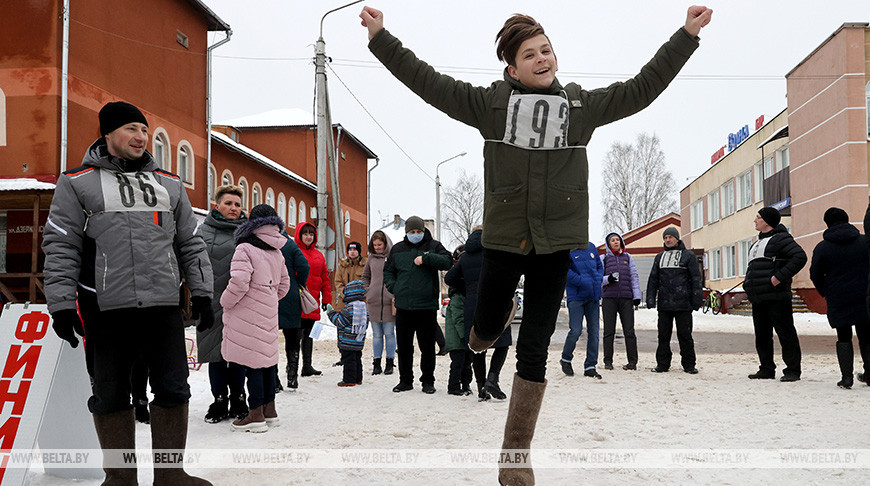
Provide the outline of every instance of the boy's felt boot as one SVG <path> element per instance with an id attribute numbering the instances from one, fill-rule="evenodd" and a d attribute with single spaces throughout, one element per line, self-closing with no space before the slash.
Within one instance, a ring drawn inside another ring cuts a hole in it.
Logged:
<path id="1" fill-rule="evenodd" d="M 137 485 L 137 469 L 134 462 L 131 467 L 118 468 L 107 467 L 107 464 L 116 464 L 122 461 L 121 453 L 130 452 L 135 452 L 135 421 L 133 409 L 106 414 L 92 414 L 96 431 L 103 454 L 103 469 L 106 475 L 102 486 L 124 486 Z"/>
<path id="2" fill-rule="evenodd" d="M 531 486 L 535 484 L 535 480 L 529 452 L 546 387 L 546 381 L 542 383 L 534 382 L 523 379 L 515 373 L 505 428 L 502 450 L 499 461 L 499 481 L 501 485 L 510 486 Z"/>
<path id="3" fill-rule="evenodd" d="M 163 468 L 158 466 L 155 460 L 154 475 L 154 485 L 161 486 L 212 486 L 209 481 L 188 475 L 183 469 L 183 455 L 185 450 L 188 426 L 188 413 L 189 409 L 187 403 L 171 408 L 162 407 L 151 403 L 151 423 L 152 451 L 156 453 L 172 453 L 169 457 L 172 465 L 167 468 L 167 461 L 161 458 Z"/>

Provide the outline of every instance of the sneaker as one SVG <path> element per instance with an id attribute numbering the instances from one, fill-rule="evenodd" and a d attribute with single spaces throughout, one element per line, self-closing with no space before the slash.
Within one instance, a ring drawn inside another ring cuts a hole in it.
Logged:
<path id="1" fill-rule="evenodd" d="M 241 419 L 248 415 L 249 412 L 245 393 L 240 394 L 235 396 L 229 396 L 229 411 L 228 416 L 234 418 Z"/>
<path id="2" fill-rule="evenodd" d="M 593 368 L 591 368 L 584 371 L 584 376 L 598 379 L 602 379 L 602 376 Z"/>
<path id="3" fill-rule="evenodd" d="M 683 371 L 688 374 L 698 374 L 698 369 L 694 367 L 690 368 L 684 368 L 684 370 Z"/>
<path id="4" fill-rule="evenodd" d="M 337 386 L 342 387 L 351 387 L 356 385 L 356 383 L 346 382 L 343 380 L 339 382 L 338 381 Z"/>
<path id="5" fill-rule="evenodd" d="M 669 369 L 663 367 L 657 366 L 654 368 L 650 369 L 651 372 L 656 373 L 664 373 L 669 371 Z"/>
<path id="6" fill-rule="evenodd" d="M 840 388 L 849 390 L 853 387 L 854 381 L 851 375 L 847 375 L 849 376 L 843 376 L 841 381 L 838 382 L 837 385 Z"/>
<path id="7" fill-rule="evenodd" d="M 436 391 L 436 387 L 435 389 L 434 384 L 423 384 L 422 389 L 423 393 L 430 394 L 434 394 Z"/>
<path id="8" fill-rule="evenodd" d="M 406 391 L 413 390 L 413 385 L 411 384 L 400 382 L 399 384 L 395 386 L 392 390 L 394 392 L 402 392 Z"/>
<path id="9" fill-rule="evenodd" d="M 229 416 L 229 399 L 225 396 L 217 396 L 215 400 L 209 407 L 204 419 L 208 423 L 218 423 L 228 418 Z"/>
<path id="10" fill-rule="evenodd" d="M 795 382 L 800 380 L 800 376 L 795 374 L 784 374 L 780 379 L 781 382 Z"/>
<path id="11" fill-rule="evenodd" d="M 560 360 L 560 362 L 561 368 L 564 374 L 568 376 L 574 376 L 574 373 L 573 368 L 571 362 L 563 361 L 565 360 Z"/>
<path id="12" fill-rule="evenodd" d="M 141 423 L 146 424 L 150 424 L 150 413 L 148 407 L 148 400 L 136 400 L 134 403 L 135 416 L 135 420 Z"/>
<path id="13" fill-rule="evenodd" d="M 636 364 L 627 364 L 623 366 L 623 370 L 636 370 L 637 368 Z"/>
<path id="14" fill-rule="evenodd" d="M 758 372 L 748 375 L 749 380 L 750 379 L 775 379 L 775 372 L 767 372 L 759 370 Z"/>
<path id="15" fill-rule="evenodd" d="M 614 368 L 612 364 L 605 364 L 604 367 L 605 370 L 613 370 Z"/>

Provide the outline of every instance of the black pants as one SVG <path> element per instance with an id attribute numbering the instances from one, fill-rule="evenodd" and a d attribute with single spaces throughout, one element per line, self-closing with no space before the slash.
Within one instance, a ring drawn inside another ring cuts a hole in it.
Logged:
<path id="1" fill-rule="evenodd" d="M 362 350 L 348 350 L 340 349 L 341 358 L 343 369 L 343 381 L 346 383 L 350 383 L 361 384 L 363 379 L 362 364 Z"/>
<path id="2" fill-rule="evenodd" d="M 247 382 L 249 408 L 254 409 L 276 400 L 275 399 L 276 375 L 273 367 L 263 368 L 251 368 L 243 365 Z"/>
<path id="3" fill-rule="evenodd" d="M 870 374 L 870 326 L 862 325 L 855 325 L 855 335 L 857 336 L 859 344 L 859 348 L 863 363 L 863 369 L 865 374 Z M 847 342 L 851 344 L 852 340 L 852 326 L 846 326 L 844 327 L 837 327 L 836 330 L 838 338 L 838 342 Z"/>
<path id="4" fill-rule="evenodd" d="M 309 337 L 315 321 L 312 319 L 301 319 L 301 327 L 297 328 L 286 328 L 282 329 L 285 339 L 285 353 L 288 363 L 293 369 L 297 369 L 299 360 L 300 350 L 304 350 L 307 356 L 304 357 L 305 362 L 310 364 L 311 358 L 311 346 L 303 346 L 303 340 L 313 340 Z"/>
<path id="5" fill-rule="evenodd" d="M 420 381 L 424 384 L 434 384 L 435 380 L 434 374 L 436 358 L 435 347 L 435 329 L 437 325 L 436 310 L 411 310 L 397 309 L 396 320 L 397 352 L 399 369 L 400 383 L 413 384 L 414 351 L 413 346 L 416 333 L 418 347 L 421 353 L 420 366 L 421 374 Z"/>
<path id="6" fill-rule="evenodd" d="M 92 358 L 92 395 L 88 401 L 90 413 L 107 414 L 132 408 L 131 400 L 133 368 L 137 360 L 141 360 L 147 368 L 152 392 L 154 396 L 152 403 L 165 408 L 172 408 L 188 402 L 191 395 L 187 380 L 189 375 L 181 309 L 176 306 L 100 311 L 95 296 L 82 292 L 78 299 L 85 327 L 87 342 Z"/>
<path id="7" fill-rule="evenodd" d="M 475 356 L 473 352 L 467 349 L 450 350 L 450 369 L 448 381 L 448 392 L 453 391 L 459 391 L 463 385 L 469 385 L 472 378 L 472 366 Z"/>
<path id="8" fill-rule="evenodd" d="M 605 365 L 613 365 L 614 343 L 617 313 L 621 323 L 626 346 L 627 364 L 636 366 L 638 359 L 637 339 L 635 334 L 633 300 L 626 298 L 602 298 L 603 333 L 603 344 L 604 352 L 603 361 Z"/>
<path id="9" fill-rule="evenodd" d="M 570 262 L 567 250 L 548 254 L 538 254 L 533 250 L 528 256 L 485 248 L 479 283 L 477 305 L 474 316 L 474 329 L 477 336 L 484 340 L 495 339 L 502 334 L 520 276 L 525 275 L 523 315 L 516 343 L 517 373 L 524 380 L 542 383 L 545 379 L 548 348 L 554 330 L 566 284 L 567 272 Z"/>
<path id="10" fill-rule="evenodd" d="M 782 357 L 786 367 L 782 370 L 784 374 L 801 376 L 801 354 L 798 336 L 794 325 L 791 300 L 770 300 L 752 304 L 752 314 L 755 334 L 756 348 L 759 357 L 760 365 L 759 369 L 763 372 L 774 373 L 776 368 L 774 361 L 773 331 L 776 331 L 782 350 Z"/>
<path id="11" fill-rule="evenodd" d="M 229 395 L 236 396 L 244 394 L 245 372 L 242 366 L 236 363 L 230 363 L 222 360 L 220 361 L 208 363 L 208 371 L 212 395 L 216 398 L 220 396 L 225 397 Z"/>
<path id="12" fill-rule="evenodd" d="M 676 321 L 676 326 L 681 358 L 681 364 L 684 370 L 688 370 L 694 368 L 696 364 L 696 358 L 692 334 L 693 326 L 692 311 L 688 310 L 682 311 L 666 311 L 658 310 L 658 344 L 656 352 L 657 366 L 661 369 L 669 369 L 672 357 L 670 345 L 674 323 Z"/>
<path id="13" fill-rule="evenodd" d="M 487 350 L 481 353 L 475 354 L 475 376 L 479 385 L 488 380 L 498 383 L 501 370 L 505 362 L 508 351 L 508 346 L 501 347 L 495 348 L 494 347 L 488 373 L 486 369 L 486 358 Z M 478 358 L 480 362 L 478 366 Z"/>

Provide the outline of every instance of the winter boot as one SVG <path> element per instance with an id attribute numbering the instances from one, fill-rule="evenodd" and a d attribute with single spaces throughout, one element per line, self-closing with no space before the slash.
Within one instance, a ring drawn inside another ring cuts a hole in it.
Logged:
<path id="1" fill-rule="evenodd" d="M 484 385 L 485 390 L 494 398 L 499 400 L 503 400 L 507 398 L 507 395 L 500 389 L 498 381 L 499 377 L 497 373 L 490 372 L 487 376 L 486 381 Z"/>
<path id="2" fill-rule="evenodd" d="M 491 399 L 491 395 L 487 392 L 485 386 L 479 384 L 478 387 L 478 401 L 480 402 L 487 401 Z"/>
<path id="3" fill-rule="evenodd" d="M 303 366 L 301 372 L 301 377 L 314 376 L 322 375 L 322 372 L 312 367 L 311 363 L 312 359 L 313 339 L 309 337 L 304 337 L 301 342 L 301 352 L 303 360 Z"/>
<path id="4" fill-rule="evenodd" d="M 291 391 L 298 389 L 298 372 L 299 352 L 295 351 L 288 356 L 288 362 L 286 367 L 287 377 L 287 388 Z"/>
<path id="5" fill-rule="evenodd" d="M 231 417 L 235 419 L 241 419 L 248 415 L 249 412 L 245 393 L 240 394 L 229 397 L 229 404 L 228 417 Z"/>
<path id="6" fill-rule="evenodd" d="M 574 376 L 574 373 L 572 364 L 573 363 L 562 360 L 560 360 L 560 362 L 561 368 L 564 374 L 568 376 Z"/>
<path id="7" fill-rule="evenodd" d="M 229 401 L 226 395 L 222 395 L 216 397 L 214 402 L 209 407 L 204 420 L 208 423 L 218 423 L 229 417 Z"/>
<path id="8" fill-rule="evenodd" d="M 121 486 L 138 485 L 137 478 L 137 469 L 134 463 L 128 467 L 115 468 L 108 465 L 120 465 L 123 460 L 122 455 L 126 452 L 135 452 L 135 420 L 133 410 L 123 410 L 123 411 L 106 414 L 92 414 L 96 431 L 103 454 L 103 469 L 106 475 L 103 486 Z"/>
<path id="9" fill-rule="evenodd" d="M 171 408 L 165 408 L 151 403 L 151 424 L 152 450 L 156 453 L 172 452 L 182 456 L 186 447 L 189 408 L 187 403 Z M 183 469 L 183 458 L 178 458 L 174 455 L 170 455 L 173 466 L 167 467 L 166 461 L 162 462 L 163 467 L 154 467 L 154 485 L 213 486 L 209 481 L 188 475 Z"/>
<path id="10" fill-rule="evenodd" d="M 275 393 L 278 394 L 282 392 L 283 392 L 284 388 L 281 382 L 280 383 L 280 378 L 276 368 L 275 369 L 274 373 L 275 375 Z"/>
<path id="11" fill-rule="evenodd" d="M 382 373 L 383 371 L 381 365 L 381 358 L 374 358 L 373 361 L 373 368 L 372 375 L 378 375 Z"/>
<path id="12" fill-rule="evenodd" d="M 853 370 L 854 352 L 852 342 L 848 341 L 849 342 L 837 342 L 836 345 L 837 355 L 842 378 L 842 380 L 837 383 L 837 386 L 844 389 L 851 389 L 853 384 Z"/>
<path id="13" fill-rule="evenodd" d="M 500 457 L 499 478 L 500 484 L 513 486 L 518 485 L 526 486 L 536 484 L 530 458 L 529 452 L 546 387 L 546 382 L 540 383 L 524 380 L 515 374 L 508 414 L 505 426 L 504 438 Z M 516 467 L 517 461 L 521 461 L 525 467 Z M 510 465 L 502 463 L 504 459 L 510 459 Z"/>
<path id="14" fill-rule="evenodd" d="M 864 373 L 857 373 L 857 380 L 866 384 L 870 385 L 865 378 L 870 370 L 870 342 L 866 339 L 863 340 L 859 339 L 859 350 L 862 360 Z"/>
<path id="15" fill-rule="evenodd" d="M 248 415 L 243 419 L 235 420 L 232 424 L 233 429 L 237 431 L 241 431 L 257 433 L 266 432 L 268 429 L 264 412 L 264 406 L 261 406 L 251 409 Z"/>
<path id="16" fill-rule="evenodd" d="M 278 417 L 274 400 L 263 406 L 263 413 L 265 421 L 267 426 L 271 427 L 275 427 L 281 425 Z"/>
<path id="17" fill-rule="evenodd" d="M 147 399 L 138 399 L 134 401 L 135 420 L 139 422 L 145 424 L 150 424 L 150 413 L 148 407 L 148 403 Z"/>
<path id="18" fill-rule="evenodd" d="M 384 371 L 385 376 L 386 375 L 390 375 L 394 373 L 395 366 L 394 365 L 394 359 L 392 358 L 386 358 L 386 363 Z"/>

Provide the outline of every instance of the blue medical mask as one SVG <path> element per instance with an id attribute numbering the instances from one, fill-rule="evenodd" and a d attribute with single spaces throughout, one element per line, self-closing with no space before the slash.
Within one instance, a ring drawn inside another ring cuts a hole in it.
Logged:
<path id="1" fill-rule="evenodd" d="M 412 244 L 416 244 L 421 242 L 425 234 L 421 233 L 419 234 L 406 234 L 406 235 L 408 239 Z"/>

